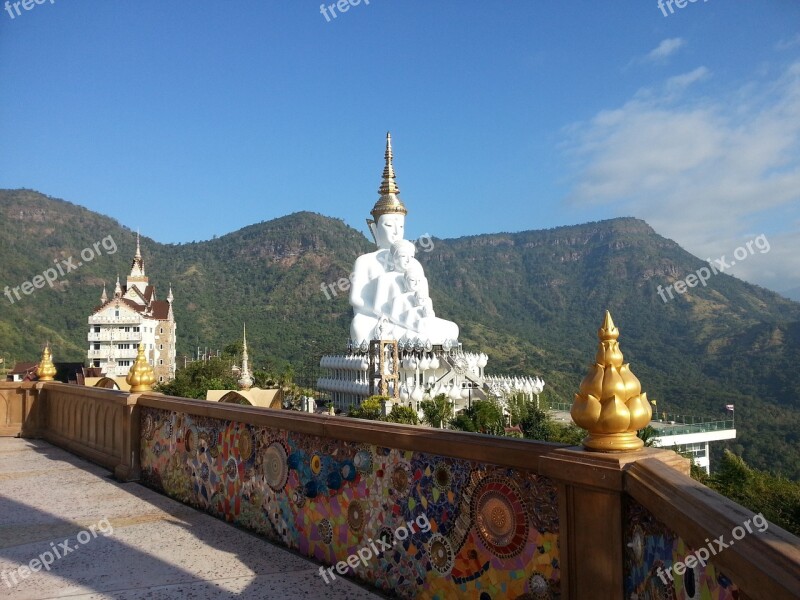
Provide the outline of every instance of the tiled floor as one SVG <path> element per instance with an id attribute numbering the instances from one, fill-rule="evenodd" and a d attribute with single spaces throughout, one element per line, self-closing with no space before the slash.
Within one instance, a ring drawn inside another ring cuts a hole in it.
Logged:
<path id="1" fill-rule="evenodd" d="M 87 599 L 258 598 L 292 599 L 297 598 L 367 599 L 383 597 L 341 578 L 327 585 L 319 575 L 319 565 L 205 514 L 168 499 L 136 483 L 121 484 L 110 478 L 109 472 L 42 441 L 0 437 L 0 598 L 22 599 L 71 598 Z M 54 557 L 48 568 L 28 573 L 24 580 L 18 569 L 41 556 L 47 561 Z"/>

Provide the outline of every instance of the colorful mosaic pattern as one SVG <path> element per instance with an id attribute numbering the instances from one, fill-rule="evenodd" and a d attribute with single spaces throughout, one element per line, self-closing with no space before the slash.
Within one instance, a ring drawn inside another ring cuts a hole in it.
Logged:
<path id="1" fill-rule="evenodd" d="M 670 529 L 658 520 L 647 509 L 628 497 L 626 501 L 625 597 L 634 600 L 652 599 L 657 600 L 729 600 L 742 598 L 739 589 L 728 577 L 709 563 L 704 567 L 687 568 L 681 576 L 669 569 L 678 561 L 682 562 L 695 551 Z M 672 577 L 666 574 L 668 570 Z"/>
<path id="2" fill-rule="evenodd" d="M 170 496 L 263 535 L 330 566 L 345 559 L 374 540 L 393 540 L 392 548 L 356 567 L 354 575 L 400 598 L 500 600 L 560 599 L 557 490 L 551 481 L 537 474 L 435 455 L 360 444 L 144 407 L 141 412 L 142 482 Z M 400 542 L 392 534 L 411 520 L 421 523 L 430 522 L 430 532 L 417 530 Z"/>

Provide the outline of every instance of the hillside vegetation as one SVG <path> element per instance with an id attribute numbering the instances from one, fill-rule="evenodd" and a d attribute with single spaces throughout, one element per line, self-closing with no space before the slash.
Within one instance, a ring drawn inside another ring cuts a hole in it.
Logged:
<path id="1" fill-rule="evenodd" d="M 665 304 L 655 290 L 695 272 L 704 263 L 636 218 L 624 218 L 542 231 L 490 234 L 434 242 L 433 250 L 418 255 L 426 270 L 437 315 L 459 323 L 465 348 L 490 354 L 487 371 L 543 376 L 547 400 L 570 402 L 593 357 L 604 309 L 610 309 L 621 332 L 621 349 L 659 411 L 691 413 L 723 418 L 725 404 L 736 404 L 738 438 L 727 446 L 753 466 L 800 480 L 800 304 L 722 273 Z M 242 323 L 247 321 L 251 358 L 259 368 L 278 373 L 291 363 L 300 384 L 308 384 L 321 353 L 343 352 L 351 316 L 345 293 L 328 299 L 320 287 L 348 276 L 355 258 L 373 247 L 370 241 L 340 220 L 306 212 L 252 225 L 214 240 L 176 245 L 141 238 L 147 272 L 163 299 L 170 281 L 174 289 L 179 353 L 192 355 L 198 347 L 222 348 L 240 338 Z M 111 294 L 117 272 L 123 277 L 129 272 L 136 234 L 114 220 L 75 205 L 26 190 L 0 190 L 0 289 L 28 281 L 54 264 L 111 235 L 118 249 L 115 254 L 103 253 L 57 281 L 13 303 L 0 295 L 0 355 L 8 360 L 35 360 L 44 341 L 52 341 L 56 360 L 82 360 L 86 351 L 87 316 L 98 303 L 104 280 Z M 720 454 L 726 444 L 715 444 Z"/>

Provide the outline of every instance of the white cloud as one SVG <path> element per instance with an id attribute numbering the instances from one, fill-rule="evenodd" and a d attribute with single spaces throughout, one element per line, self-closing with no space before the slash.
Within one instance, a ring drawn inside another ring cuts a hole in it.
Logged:
<path id="1" fill-rule="evenodd" d="M 653 62 L 658 62 L 664 60 L 673 54 L 685 44 L 685 40 L 681 38 L 668 38 L 661 41 L 659 45 L 651 51 L 644 57 L 644 61 Z"/>
<path id="2" fill-rule="evenodd" d="M 710 71 L 705 66 L 701 66 L 690 72 L 672 77 L 667 80 L 666 85 L 667 89 L 672 92 L 678 91 L 683 89 L 698 81 L 705 79 L 709 75 Z"/>
<path id="3" fill-rule="evenodd" d="M 591 121 L 570 126 L 567 133 L 569 154 L 576 160 L 574 185 L 569 200 L 577 204 L 607 207 L 610 213 L 642 217 L 661 234 L 675 240 L 699 258 L 729 256 L 739 245 L 764 232 L 772 244 L 767 254 L 757 253 L 733 268 L 732 274 L 774 289 L 786 289 L 800 285 L 800 63 L 795 63 L 774 79 L 756 81 L 715 98 L 689 97 L 686 86 L 709 75 L 705 67 L 667 80 L 661 90 L 641 90 L 620 108 L 600 112 Z"/>
<path id="4" fill-rule="evenodd" d="M 787 40 L 781 40 L 776 43 L 775 48 L 780 51 L 788 50 L 795 47 L 800 46 L 800 32 L 793 37 Z"/>

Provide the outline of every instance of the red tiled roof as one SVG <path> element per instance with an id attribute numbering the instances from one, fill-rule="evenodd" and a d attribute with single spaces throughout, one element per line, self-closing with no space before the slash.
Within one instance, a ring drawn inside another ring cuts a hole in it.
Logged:
<path id="1" fill-rule="evenodd" d="M 17 362 L 12 370 L 7 373 L 7 375 L 11 375 L 24 374 L 38 367 L 39 362 Z"/>

